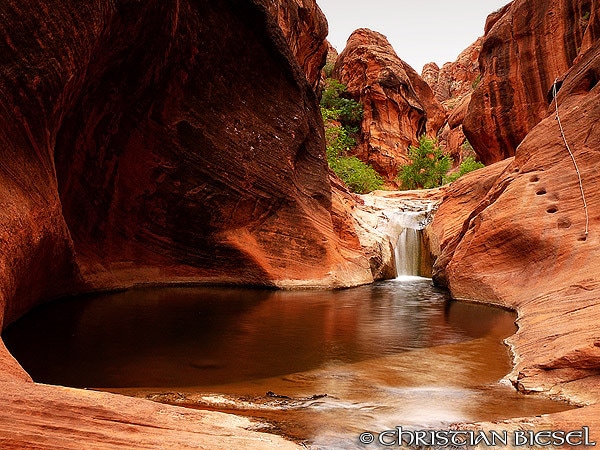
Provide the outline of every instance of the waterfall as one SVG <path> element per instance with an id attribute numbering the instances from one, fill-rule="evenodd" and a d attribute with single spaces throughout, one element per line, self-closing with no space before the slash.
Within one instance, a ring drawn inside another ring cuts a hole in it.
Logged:
<path id="1" fill-rule="evenodd" d="M 431 272 L 425 265 L 431 262 L 429 256 L 426 252 L 423 230 L 432 220 L 439 203 L 437 200 L 393 197 L 391 193 L 389 196 L 379 195 L 367 195 L 361 196 L 364 202 L 363 213 L 361 217 L 365 224 L 374 228 L 379 235 L 384 235 L 393 251 L 392 255 L 387 254 L 394 258 L 396 270 L 396 277 L 411 277 L 430 276 Z"/>
<path id="2" fill-rule="evenodd" d="M 393 228 L 397 234 L 397 238 L 395 246 L 395 258 L 396 262 L 397 276 L 420 276 L 421 250 L 421 236 L 427 217 L 427 211 L 400 211 L 391 215 L 390 219 L 393 224 Z"/>

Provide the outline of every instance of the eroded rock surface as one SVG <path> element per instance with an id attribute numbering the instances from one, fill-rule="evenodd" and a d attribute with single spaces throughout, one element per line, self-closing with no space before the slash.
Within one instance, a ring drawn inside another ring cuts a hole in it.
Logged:
<path id="1" fill-rule="evenodd" d="M 598 151 L 600 144 L 600 41 L 577 62 L 567 74 L 557 97 L 559 113 L 566 137 L 581 173 L 589 217 L 589 232 L 586 236 L 586 215 L 577 174 L 560 132 L 553 104 L 546 110 L 544 119 L 534 127 L 517 149 L 515 157 L 467 176 L 451 187 L 435 218 L 433 228 L 437 228 L 441 253 L 435 268 L 435 280 L 449 287 L 454 297 L 495 303 L 517 309 L 519 330 L 509 341 L 515 355 L 515 368 L 508 378 L 522 391 L 543 391 L 583 404 L 599 403 L 600 336 L 596 325 L 600 319 L 600 277 L 598 273 L 600 254 L 600 176 L 598 170 Z M 600 426 L 596 409 L 578 410 L 580 425 Z M 444 221 L 461 207 L 461 202 L 470 213 L 456 223 Z"/>
<path id="2" fill-rule="evenodd" d="M 325 63 L 329 47 L 326 37 L 328 33 L 328 25 L 325 17 L 315 0 L 279 0 L 267 2 L 271 15 L 277 18 L 279 24 L 294 55 L 304 71 L 310 84 L 316 91 L 321 78 L 321 69 Z"/>
<path id="3" fill-rule="evenodd" d="M 450 110 L 456 101 L 460 101 L 461 98 L 471 93 L 480 76 L 479 67 L 479 56 L 484 38 L 480 38 L 459 54 L 455 62 L 447 62 L 440 68 L 434 63 L 426 64 L 423 68 L 422 77 L 431 87 L 438 101 L 443 103 L 452 100 L 454 100 L 446 105 Z"/>
<path id="4" fill-rule="evenodd" d="M 489 17 L 479 60 L 482 77 L 481 82 L 473 95 L 464 124 L 465 134 L 485 164 L 489 164 L 514 155 L 517 147 L 531 129 L 546 116 L 549 94 L 555 79 L 562 77 L 580 55 L 590 48 L 600 34 L 600 25 L 597 2 L 590 0 L 546 0 L 542 1 L 516 0 Z"/>
<path id="5" fill-rule="evenodd" d="M 349 38 L 346 47 L 338 57 L 333 75 L 348 87 L 347 92 L 355 99 L 363 104 L 364 116 L 361 127 L 361 138 L 356 151 L 359 158 L 372 166 L 392 184 L 398 172 L 398 167 L 407 161 L 407 150 L 410 145 L 417 144 L 420 136 L 426 134 L 431 137 L 435 136 L 445 120 L 445 112 L 434 96 L 430 87 L 411 67 L 399 58 L 385 36 L 367 29 L 357 29 Z"/>
<path id="6" fill-rule="evenodd" d="M 61 295 L 151 283 L 208 282 L 282 286 L 344 286 L 372 281 L 369 261 L 343 208 L 335 206 L 325 158 L 322 123 L 314 91 L 302 68 L 313 83 L 324 41 L 324 22 L 314 1 L 274 3 L 266 0 L 144 2 L 99 0 L 88 2 L 46 0 L 40 3 L 6 1 L 0 7 L 3 37 L 0 41 L 0 281 L 0 327 L 6 326 L 36 304 Z M 83 438 L 90 447 L 105 448 L 185 448 L 199 445 L 256 448 L 288 445 L 282 439 L 244 431 L 248 422 L 170 408 L 112 395 L 33 385 L 0 343 L 2 426 L 0 440 L 2 448 L 28 448 L 37 445 L 60 448 L 80 448 Z M 285 17 L 271 15 L 274 5 Z M 162 411 L 176 419 L 163 422 Z"/>

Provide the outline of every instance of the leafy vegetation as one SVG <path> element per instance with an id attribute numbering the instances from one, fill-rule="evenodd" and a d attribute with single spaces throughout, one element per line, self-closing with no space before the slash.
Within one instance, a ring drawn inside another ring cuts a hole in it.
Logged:
<path id="1" fill-rule="evenodd" d="M 475 170 L 479 169 L 484 167 L 484 164 L 475 160 L 474 156 L 467 156 L 461 163 L 458 171 L 446 176 L 444 181 L 447 183 L 452 182 L 464 175 Z"/>
<path id="2" fill-rule="evenodd" d="M 363 105 L 355 100 L 341 97 L 346 90 L 346 86 L 341 83 L 337 80 L 332 78 L 328 78 L 325 83 L 325 87 L 322 94 L 321 105 L 322 114 L 331 120 L 340 120 L 345 126 L 355 127 L 359 125 L 363 116 Z M 326 112 L 323 114 L 323 109 Z"/>
<path id="3" fill-rule="evenodd" d="M 481 163 L 476 161 L 473 148 L 467 139 L 462 147 L 463 152 L 468 154 L 461 163 L 457 171 L 453 173 L 448 174 L 453 162 L 451 157 L 443 153 L 436 140 L 423 136 L 421 136 L 418 147 L 413 146 L 409 147 L 409 156 L 411 163 L 402 167 L 398 176 L 398 178 L 402 185 L 403 189 L 427 189 L 437 187 L 454 181 L 465 174 L 485 166 Z"/>
<path id="4" fill-rule="evenodd" d="M 328 159 L 331 168 L 345 183 L 353 192 L 360 193 L 367 193 L 383 187 L 383 179 L 373 168 L 355 157 L 340 157 L 338 158 Z"/>
<path id="5" fill-rule="evenodd" d="M 452 158 L 444 154 L 438 145 L 436 140 L 423 135 L 419 140 L 419 145 L 415 147 L 411 145 L 408 150 L 408 156 L 412 163 L 402 166 L 398 177 L 403 189 L 427 189 L 441 186 L 444 180 L 444 177 L 452 165 Z"/>
<path id="6" fill-rule="evenodd" d="M 321 111 L 325 125 L 325 133 L 327 152 L 327 159 L 330 167 L 346 184 L 355 193 L 366 193 L 383 187 L 383 179 L 373 168 L 355 157 L 348 156 L 349 152 L 356 146 L 356 138 L 359 126 L 363 116 L 363 108 L 360 103 L 342 96 L 347 87 L 335 79 L 327 78 L 321 101 Z"/>

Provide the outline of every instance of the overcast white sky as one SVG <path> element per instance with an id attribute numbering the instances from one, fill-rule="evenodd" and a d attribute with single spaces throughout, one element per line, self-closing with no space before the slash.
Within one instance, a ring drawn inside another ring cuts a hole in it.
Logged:
<path id="1" fill-rule="evenodd" d="M 461 51 L 466 48 L 482 35 L 487 15 L 508 3 L 510 0 L 317 0 L 329 23 L 329 35 L 328 39 L 339 52 L 343 50 L 350 34 L 357 28 L 365 27 L 386 35 L 399 57 L 409 64 L 420 74 L 423 64 L 434 61 L 441 67 L 445 62 L 454 61 Z"/>

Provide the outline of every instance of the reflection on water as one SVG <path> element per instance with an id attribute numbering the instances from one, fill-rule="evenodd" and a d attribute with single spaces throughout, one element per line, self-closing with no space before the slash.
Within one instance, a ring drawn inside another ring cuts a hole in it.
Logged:
<path id="1" fill-rule="evenodd" d="M 511 388 L 497 383 L 510 369 L 509 355 L 501 340 L 515 331 L 514 314 L 500 309 L 450 301 L 445 292 L 432 287 L 429 279 L 401 279 L 353 289 L 337 291 L 288 292 L 223 288 L 178 288 L 139 290 L 58 302 L 39 307 L 7 329 L 3 335 L 7 347 L 36 381 L 78 387 L 99 388 L 165 400 L 186 405 L 238 412 L 274 421 L 285 432 L 321 447 L 351 448 L 362 430 L 382 431 L 397 426 L 439 426 L 454 421 L 491 420 L 565 410 L 565 405 L 517 395 Z M 158 394 L 175 390 L 182 393 L 171 397 Z M 265 396 L 269 390 L 278 396 Z"/>

